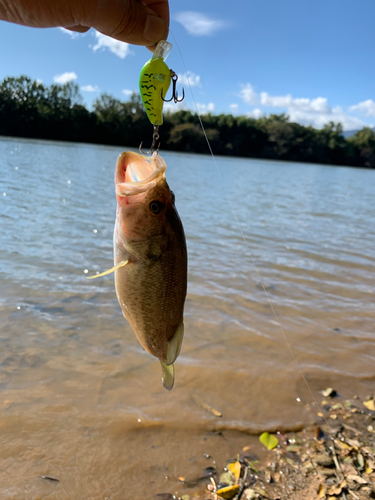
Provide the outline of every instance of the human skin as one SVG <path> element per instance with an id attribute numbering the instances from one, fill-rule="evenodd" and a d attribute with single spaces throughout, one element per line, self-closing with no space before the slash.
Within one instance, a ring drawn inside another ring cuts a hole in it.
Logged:
<path id="1" fill-rule="evenodd" d="M 0 20 L 6 21 L 26 26 L 39 28 L 56 27 L 63 27 L 72 31 L 83 33 L 88 31 L 91 27 L 104 34 L 120 41 L 136 45 L 143 45 L 153 51 L 156 43 L 168 37 L 169 19 L 169 7 L 168 0 L 145 0 L 141 3 L 137 0 L 0 0 Z"/>

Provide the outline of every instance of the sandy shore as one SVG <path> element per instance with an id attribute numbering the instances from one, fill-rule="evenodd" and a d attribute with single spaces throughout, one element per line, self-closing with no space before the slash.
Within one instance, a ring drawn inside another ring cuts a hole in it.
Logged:
<path id="1" fill-rule="evenodd" d="M 322 395 L 319 408 L 315 405 L 316 420 L 311 426 L 299 432 L 274 434 L 278 442 L 270 443 L 271 451 L 259 443 L 267 453 L 255 454 L 249 445 L 239 450 L 237 457 L 228 457 L 228 462 L 197 472 L 197 478 L 180 478 L 181 488 L 175 492 L 161 492 L 154 497 L 158 500 L 238 500 L 267 499 L 272 500 L 307 500 L 324 499 L 362 500 L 375 498 L 375 401 L 372 396 L 362 400 L 355 396 L 349 400 L 332 390 Z"/>

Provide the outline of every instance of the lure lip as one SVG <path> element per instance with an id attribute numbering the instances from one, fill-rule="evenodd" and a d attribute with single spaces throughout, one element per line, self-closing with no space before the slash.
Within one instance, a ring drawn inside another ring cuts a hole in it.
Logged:
<path id="1" fill-rule="evenodd" d="M 132 196 L 143 193 L 154 187 L 161 177 L 165 177 L 165 172 L 167 167 L 165 161 L 155 151 L 150 158 L 134 152 L 125 152 L 120 155 L 117 161 L 115 177 L 115 183 L 116 195 L 120 197 L 125 197 Z M 150 166 L 154 168 L 153 172 L 146 178 L 138 181 L 126 182 L 119 182 L 119 179 L 124 176 L 124 172 L 129 164 L 137 161 L 142 161 L 147 162 Z"/>
<path id="2" fill-rule="evenodd" d="M 161 58 L 165 61 L 167 58 L 172 48 L 173 47 L 171 43 L 165 40 L 161 40 L 157 44 L 153 55 L 151 59 L 152 60 L 158 59 Z"/>

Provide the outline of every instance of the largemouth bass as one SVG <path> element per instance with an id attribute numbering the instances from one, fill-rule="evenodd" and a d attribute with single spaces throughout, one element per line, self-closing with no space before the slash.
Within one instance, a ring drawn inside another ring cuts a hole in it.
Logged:
<path id="1" fill-rule="evenodd" d="M 174 203 L 175 198 L 166 181 L 165 175 L 166 163 L 156 152 L 149 158 L 131 152 L 125 152 L 120 155 L 117 161 L 115 175 L 117 210 L 114 232 L 114 268 L 106 273 L 114 271 L 116 292 L 123 314 L 131 326 L 139 341 L 146 351 L 159 359 L 162 367 L 162 381 L 165 388 L 171 390 L 174 383 L 174 363 L 180 352 L 184 332 L 183 313 L 187 287 L 187 251 L 183 227 Z"/>

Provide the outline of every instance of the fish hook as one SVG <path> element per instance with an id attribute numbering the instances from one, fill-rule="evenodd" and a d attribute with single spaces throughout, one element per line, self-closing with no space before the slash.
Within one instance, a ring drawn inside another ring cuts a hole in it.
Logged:
<path id="1" fill-rule="evenodd" d="M 141 154 L 145 155 L 149 155 L 153 153 L 154 151 L 155 145 L 159 138 L 160 137 L 158 131 L 159 131 L 159 127 L 158 125 L 154 125 L 153 139 L 152 144 L 149 151 L 145 153 L 146 152 L 143 152 L 141 148 L 142 148 L 143 140 L 141 143 L 139 147 L 139 150 Z M 156 150 L 156 153 L 158 153 L 160 147 L 160 143 L 159 143 Z"/>
<path id="2" fill-rule="evenodd" d="M 164 102 L 171 102 L 173 98 L 175 103 L 177 103 L 183 101 L 185 96 L 184 92 L 184 88 L 182 91 L 182 98 L 178 100 L 178 94 L 176 88 L 178 77 L 176 73 L 172 70 L 170 70 L 171 74 L 173 88 L 172 86 L 172 97 L 168 100 L 163 98 L 163 90 L 161 90 L 161 97 Z"/>

